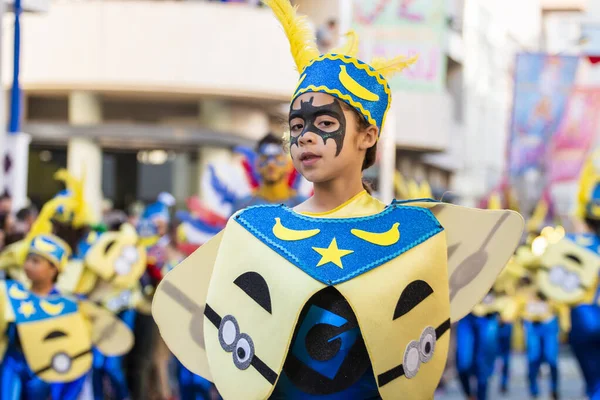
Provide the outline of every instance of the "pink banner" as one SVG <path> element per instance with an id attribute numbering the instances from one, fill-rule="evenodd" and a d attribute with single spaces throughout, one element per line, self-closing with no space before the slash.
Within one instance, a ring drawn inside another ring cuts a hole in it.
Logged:
<path id="1" fill-rule="evenodd" d="M 596 139 L 599 127 L 600 117 L 600 88 L 575 88 L 570 94 L 565 112 L 556 133 L 552 139 L 550 156 L 547 161 L 550 181 L 552 183 L 577 179 L 588 152 Z"/>

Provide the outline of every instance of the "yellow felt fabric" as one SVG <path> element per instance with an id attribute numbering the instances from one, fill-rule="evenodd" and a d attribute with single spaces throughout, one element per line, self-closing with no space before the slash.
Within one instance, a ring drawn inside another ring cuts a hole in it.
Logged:
<path id="1" fill-rule="evenodd" d="M 162 337 L 169 348 L 178 359 L 192 372 L 212 381 L 212 377 L 207 358 L 204 342 L 204 309 L 210 281 L 223 233 L 223 231 L 203 245 L 166 275 L 157 288 L 152 303 L 152 314 L 158 326 Z"/>
<path id="2" fill-rule="evenodd" d="M 375 214 L 382 211 L 386 206 L 386 205 L 363 190 L 359 193 L 341 205 L 330 211 L 321 213 L 317 213 L 298 211 L 304 215 L 322 218 L 342 218 L 366 216 Z"/>
<path id="3" fill-rule="evenodd" d="M 518 319 L 519 315 L 519 304 L 517 300 L 514 296 L 504 295 L 496 299 L 496 303 L 502 322 L 509 323 L 513 323 Z"/>
<path id="4" fill-rule="evenodd" d="M 225 229 L 208 291 L 207 304 L 222 317 L 230 314 L 237 319 L 241 332 L 249 335 L 254 342 L 255 354 L 271 369 L 279 374 L 283 366 L 298 317 L 304 305 L 311 296 L 326 286 L 308 275 L 263 244 L 232 218 Z M 218 339 L 218 329 L 206 318 L 204 324 L 204 335 L 207 354 L 213 379 L 221 395 L 227 399 L 266 399 L 275 387 L 270 383 L 252 367 L 245 370 L 238 369 L 234 364 L 231 354 L 222 349 Z M 264 278 L 269 288 L 272 307 L 272 315 L 263 309 L 243 291 L 232 282 L 247 271 L 257 272 Z"/>
<path id="5" fill-rule="evenodd" d="M 597 254 L 567 239 L 563 239 L 558 242 L 548 246 L 541 259 L 541 268 L 538 269 L 536 275 L 536 283 L 542 293 L 550 299 L 563 303 L 572 305 L 587 301 L 598 283 L 598 276 L 600 269 L 600 256 Z M 561 269 L 570 275 L 576 277 L 580 284 L 578 285 L 568 285 L 567 277 L 563 274 L 561 279 L 550 279 L 554 269 Z M 569 255 L 579 257 L 581 264 L 568 257 Z"/>
<path id="6" fill-rule="evenodd" d="M 449 319 L 450 309 L 448 298 L 448 278 L 446 266 L 446 251 L 445 234 L 441 232 L 393 260 L 356 278 L 336 286 L 352 307 L 357 317 L 373 367 L 375 377 L 403 363 L 404 351 L 410 341 L 418 341 L 425 327 L 436 328 Z M 410 399 L 424 399 L 432 397 L 442 375 L 446 362 L 450 334 L 449 330 L 436 342 L 433 357 L 428 363 L 422 363 L 418 372 L 413 378 L 399 377 L 378 389 L 383 399 L 396 399 L 402 394 L 409 394 Z M 394 312 L 400 296 L 407 285 L 416 280 L 423 280 L 433 289 L 433 293 L 405 315 L 393 320 Z"/>
<path id="7" fill-rule="evenodd" d="M 448 272 L 450 288 L 451 318 L 453 322 L 458 321 L 470 312 L 474 305 L 480 302 L 494 283 L 498 275 L 510 259 L 520 240 L 524 226 L 524 220 L 517 212 L 505 210 L 485 210 L 468 208 L 454 205 L 426 202 L 412 202 L 407 204 L 429 208 L 444 228 L 448 247 Z"/>
<path id="8" fill-rule="evenodd" d="M 128 224 L 124 224 L 119 231 L 104 233 L 92 246 L 86 254 L 85 259 L 85 267 L 91 270 L 101 278 L 110 282 L 117 287 L 125 288 L 132 287 L 139 279 L 143 273 L 146 267 L 146 249 L 139 243 L 137 234 L 132 226 Z M 128 252 L 135 254 L 135 259 L 129 259 L 124 255 Z M 106 251 L 109 245 L 111 247 Z"/>
<path id="9" fill-rule="evenodd" d="M 474 306 L 472 310 L 472 313 L 477 316 L 485 316 L 490 314 L 500 312 L 498 300 L 495 295 L 491 294 L 486 295 L 482 301 Z"/>
<path id="10" fill-rule="evenodd" d="M 29 242 L 25 240 L 21 240 L 11 244 L 3 249 L 0 253 L 0 270 L 7 270 L 13 268 L 20 268 L 24 262 L 27 254 L 27 250 L 29 246 Z"/>
<path id="11" fill-rule="evenodd" d="M 39 378 L 47 382 L 68 382 L 76 379 L 89 371 L 92 362 L 91 341 L 83 316 L 80 312 L 70 314 L 29 323 L 22 323 L 17 325 L 17 329 L 24 355 L 28 365 L 34 372 L 52 365 L 52 357 L 59 353 L 65 353 L 71 357 L 90 349 L 90 352 L 73 360 L 71 367 L 66 373 L 60 373 L 50 368 L 38 374 Z M 66 336 L 53 338 L 52 340 L 43 340 L 53 331 L 62 331 Z"/>
<path id="12" fill-rule="evenodd" d="M 88 301 L 84 301 L 79 304 L 81 311 L 91 322 L 91 333 L 92 341 L 101 353 L 108 356 L 120 356 L 126 354 L 133 346 L 134 340 L 133 333 L 129 327 L 114 314 L 106 309 Z"/>
<path id="13" fill-rule="evenodd" d="M 203 314 L 206 303 L 221 317 L 231 315 L 238 321 L 240 330 L 252 338 L 257 356 L 278 375 L 281 371 L 299 313 L 310 296 L 325 287 L 262 243 L 232 218 L 224 230 L 171 271 L 162 281 L 155 294 L 152 311 L 165 342 L 185 366 L 197 374 L 215 382 L 222 396 L 227 399 L 261 399 L 269 396 L 274 387 L 251 366 L 245 370 L 238 369 L 233 363 L 232 354 L 224 350 L 218 340 L 218 330 Z M 508 211 L 476 210 L 441 203 L 415 202 L 406 205 L 430 208 L 445 230 L 394 260 L 351 280 L 337 286 L 356 312 L 376 374 L 380 374 L 402 363 L 402 356 L 408 342 L 418 339 L 425 326 L 437 327 L 450 317 L 455 321 L 467 314 L 487 293 L 516 248 L 523 229 L 523 221 L 519 214 Z M 395 398 L 400 393 L 411 393 L 411 398 L 431 398 L 443 370 L 448 349 L 449 331 L 439 339 L 434 356 L 413 379 L 401 377 L 383 386 L 380 391 L 384 398 Z M 328 213 L 303 213 L 322 218 L 341 218 L 371 215 L 384 210 L 384 204 L 363 192 Z M 393 321 L 394 308 L 404 287 L 417 278 L 425 280 L 435 291 L 412 311 Z M 256 271 L 265 279 L 269 287 L 272 306 L 272 315 L 264 309 L 233 283 L 242 273 Z M 399 267 L 411 272 L 398 274 Z"/>
<path id="14" fill-rule="evenodd" d="M 66 265 L 64 269 L 58 276 L 56 286 L 59 291 L 63 293 L 88 293 L 86 292 L 79 292 L 76 290 L 80 284 L 85 271 L 83 263 L 81 260 L 70 260 Z M 89 278 L 85 280 L 89 283 Z"/>

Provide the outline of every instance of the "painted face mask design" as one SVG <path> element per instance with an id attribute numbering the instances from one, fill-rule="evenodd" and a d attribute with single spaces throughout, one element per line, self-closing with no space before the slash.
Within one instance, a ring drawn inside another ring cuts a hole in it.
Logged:
<path id="1" fill-rule="evenodd" d="M 301 101 L 300 109 L 291 109 L 289 118 L 291 122 L 294 118 L 299 118 L 303 120 L 304 124 L 302 131 L 297 135 L 291 134 L 290 147 L 294 145 L 298 146 L 298 142 L 301 137 L 309 131 L 320 136 L 325 144 L 330 139 L 334 140 L 336 144 L 336 157 L 341 152 L 346 130 L 346 121 L 342 107 L 337 99 L 333 99 L 332 103 L 319 106 L 313 106 L 314 98 L 312 96 L 308 102 Z M 332 132 L 327 132 L 320 129 L 315 125 L 317 118 L 326 115 L 335 118 L 339 123 L 339 128 Z"/>

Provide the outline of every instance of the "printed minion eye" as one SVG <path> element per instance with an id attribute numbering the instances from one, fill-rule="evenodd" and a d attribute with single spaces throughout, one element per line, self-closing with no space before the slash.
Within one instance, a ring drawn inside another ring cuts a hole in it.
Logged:
<path id="1" fill-rule="evenodd" d="M 424 329 L 421 335 L 419 342 L 419 353 L 421 362 L 426 363 L 431 360 L 434 354 L 436 343 L 436 336 L 435 329 L 429 326 Z"/>
<path id="2" fill-rule="evenodd" d="M 236 367 L 241 370 L 244 370 L 250 367 L 254 356 L 254 345 L 252 339 L 246 333 L 242 333 L 239 338 L 236 344 L 235 349 L 233 352 L 233 360 Z"/>
<path id="3" fill-rule="evenodd" d="M 549 298 L 569 304 L 576 304 L 594 284 L 600 264 L 597 254 L 589 250 L 595 246 L 593 241 L 584 248 L 580 243 L 586 242 L 586 238 L 575 237 L 564 239 L 548 247 L 543 255 L 537 277 L 537 283 L 542 293 Z"/>
<path id="4" fill-rule="evenodd" d="M 236 319 L 231 315 L 226 315 L 221 320 L 218 330 L 218 338 L 223 350 L 232 354 L 234 365 L 241 370 L 247 370 L 255 361 L 255 367 L 261 370 L 260 366 L 261 362 L 255 356 L 254 344 L 250 336 L 245 333 L 240 333 L 239 325 Z"/>
<path id="5" fill-rule="evenodd" d="M 261 275 L 256 272 L 246 272 L 235 279 L 234 284 L 242 290 L 259 305 L 270 314 L 272 314 L 271 298 L 268 286 L 265 279 Z"/>
<path id="6" fill-rule="evenodd" d="M 110 240 L 106 245 L 104 249 L 104 254 L 108 254 L 110 250 L 116 243 L 116 241 L 114 240 Z"/>
<path id="7" fill-rule="evenodd" d="M 393 321 L 406 314 L 413 309 L 433 293 L 433 290 L 428 283 L 422 280 L 415 280 L 408 285 L 401 294 L 395 309 L 393 317 Z"/>
<path id="8" fill-rule="evenodd" d="M 231 352 L 235 349 L 240 333 L 239 326 L 236 319 L 232 316 L 228 315 L 223 318 L 220 325 L 218 329 L 218 333 L 219 341 L 224 351 Z"/>
<path id="9" fill-rule="evenodd" d="M 71 357 L 65 353 L 61 352 L 54 355 L 51 362 L 52 368 L 57 372 L 61 374 L 65 374 L 71 369 L 72 363 Z"/>
<path id="10" fill-rule="evenodd" d="M 436 341 L 436 336 L 435 329 L 429 325 L 423 331 L 419 341 L 412 341 L 408 344 L 404 354 L 402 367 L 403 367 L 404 376 L 409 379 L 415 377 L 420 369 L 421 363 L 428 363 L 432 358 L 434 353 Z"/>
<path id="11" fill-rule="evenodd" d="M 69 336 L 63 331 L 59 330 L 54 330 L 46 335 L 43 339 L 43 341 L 45 341 L 60 338 Z"/>

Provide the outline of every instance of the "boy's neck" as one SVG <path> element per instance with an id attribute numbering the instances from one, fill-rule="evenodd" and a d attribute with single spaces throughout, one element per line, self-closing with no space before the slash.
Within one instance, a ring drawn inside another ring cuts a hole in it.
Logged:
<path id="1" fill-rule="evenodd" d="M 334 180 L 329 182 L 314 184 L 314 194 L 310 206 L 311 210 L 306 210 L 313 212 L 328 212 L 340 206 L 364 190 L 361 180 L 353 180 L 350 182 L 347 180 Z"/>
<path id="2" fill-rule="evenodd" d="M 39 296 L 48 296 L 53 289 L 54 285 L 52 282 L 32 282 L 30 290 L 33 293 Z"/>

